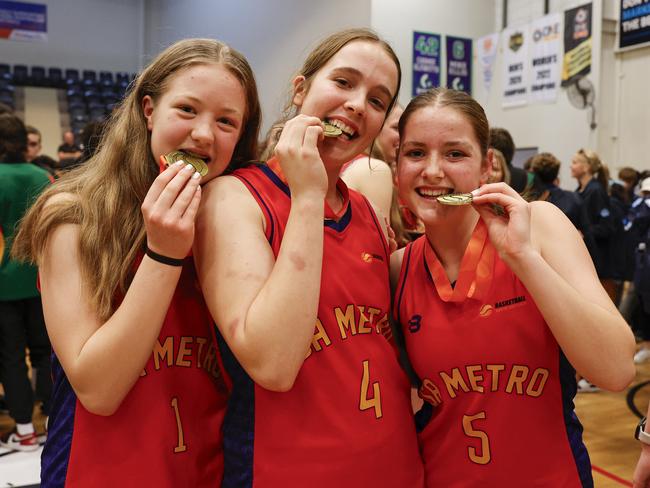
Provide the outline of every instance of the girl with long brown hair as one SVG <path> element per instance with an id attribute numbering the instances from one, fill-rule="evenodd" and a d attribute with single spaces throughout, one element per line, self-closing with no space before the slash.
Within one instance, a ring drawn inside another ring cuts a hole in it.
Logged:
<path id="1" fill-rule="evenodd" d="M 218 486 L 224 468 L 220 432 L 227 392 L 214 344 L 211 318 L 198 288 L 192 258 L 187 258 L 194 238 L 194 221 L 200 202 L 202 184 L 254 157 L 260 118 L 259 104 L 253 74 L 244 57 L 221 42 L 207 39 L 192 39 L 177 42 L 156 57 L 134 82 L 128 94 L 110 120 L 97 153 L 88 162 L 63 177 L 40 197 L 25 219 L 14 244 L 13 255 L 38 264 L 45 317 L 53 348 L 54 400 L 42 462 L 42 486 Z M 182 160 L 159 172 L 159 157 L 179 149 L 205 161 L 208 171 L 203 177 Z"/>
<path id="2" fill-rule="evenodd" d="M 207 192 L 198 220 L 199 226 L 195 255 L 204 295 L 224 340 L 223 357 L 234 384 L 224 427 L 225 470 L 223 487 L 308 486 L 312 487 L 355 486 L 422 486 L 422 473 L 410 403 L 409 384 L 387 339 L 390 299 L 388 272 L 389 249 L 383 220 L 362 195 L 348 188 L 339 177 L 342 166 L 372 143 L 394 103 L 400 84 L 400 65 L 392 49 L 370 30 L 353 28 L 331 35 L 312 51 L 293 82 L 290 119 L 283 126 L 273 156 L 266 165 L 245 168 L 218 180 Z"/>

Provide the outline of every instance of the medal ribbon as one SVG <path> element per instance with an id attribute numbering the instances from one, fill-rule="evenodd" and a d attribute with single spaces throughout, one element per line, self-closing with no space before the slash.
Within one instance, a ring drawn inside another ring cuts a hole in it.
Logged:
<path id="1" fill-rule="evenodd" d="M 444 302 L 463 302 L 466 298 L 481 299 L 486 295 L 491 283 L 492 273 L 496 250 L 489 241 L 487 228 L 484 222 L 479 219 L 463 256 L 455 287 L 452 288 L 445 271 L 430 243 L 426 242 L 424 251 L 425 259 L 438 294 Z"/>
<path id="2" fill-rule="evenodd" d="M 324 203 L 325 207 L 325 213 L 324 215 L 325 219 L 338 221 L 345 213 L 349 204 L 349 189 L 340 177 L 337 182 L 337 189 L 343 200 L 342 208 L 338 213 L 333 211 L 325 199 Z M 286 178 L 276 157 L 273 157 L 266 162 L 267 166 L 280 178 L 283 183 L 288 186 Z"/>

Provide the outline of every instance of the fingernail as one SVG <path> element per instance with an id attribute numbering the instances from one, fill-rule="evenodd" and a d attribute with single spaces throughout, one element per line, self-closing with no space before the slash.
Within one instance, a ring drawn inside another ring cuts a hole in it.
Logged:
<path id="1" fill-rule="evenodd" d="M 480 189 L 476 189 L 469 192 L 474 196 L 478 196 L 480 192 Z"/>
<path id="2" fill-rule="evenodd" d="M 194 168 L 191 164 L 187 164 L 184 169 L 189 170 L 194 170 Z"/>
<path id="3" fill-rule="evenodd" d="M 182 160 L 178 160 L 180 161 L 176 161 L 174 164 L 179 166 L 184 164 L 186 163 Z"/>
<path id="4" fill-rule="evenodd" d="M 199 179 L 201 176 L 199 172 L 194 172 L 194 174 L 192 176 L 193 179 Z"/>

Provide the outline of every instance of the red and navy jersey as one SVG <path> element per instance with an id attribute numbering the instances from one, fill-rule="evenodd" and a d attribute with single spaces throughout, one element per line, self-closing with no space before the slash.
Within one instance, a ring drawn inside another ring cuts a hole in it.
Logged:
<path id="1" fill-rule="evenodd" d="M 113 488 L 118 486 L 193 487 L 218 487 L 223 473 L 222 426 L 228 393 L 215 340 L 214 325 L 198 284 L 192 257 L 185 259 L 181 276 L 151 356 L 139 378 L 116 412 L 110 416 L 100 416 L 88 412 L 78 400 L 57 358 L 53 355 L 52 371 L 54 382 L 52 409 L 49 419 L 48 439 L 43 451 L 41 467 L 41 487 L 100 487 Z"/>
<path id="2" fill-rule="evenodd" d="M 593 486 L 589 458 L 582 440 L 582 428 L 574 412 L 573 399 L 576 391 L 575 372 L 566 359 L 526 288 L 501 259 L 487 236 L 487 228 L 481 219 L 475 229 L 462 261 L 458 279 L 452 286 L 425 235 L 406 247 L 396 294 L 394 314 L 401 325 L 409 358 L 422 383 L 419 392 L 426 406 L 417 416 L 430 416 L 419 434 L 428 487 L 508 486 L 573 487 Z"/>
<path id="3" fill-rule="evenodd" d="M 302 486 L 330 488 L 339 486 L 423 487 L 423 471 L 409 398 L 409 384 L 385 335 L 389 335 L 388 318 L 390 299 L 387 243 L 373 210 L 363 196 L 350 190 L 339 179 L 338 189 L 345 199 L 343 212 L 335 216 L 326 204 L 324 227 L 324 251 L 320 298 L 314 336 L 308 355 L 291 390 L 287 392 L 271 392 L 255 384 L 238 363 L 222 341 L 224 364 L 234 384 L 224 425 L 225 468 L 223 487 L 285 487 Z M 276 171 L 267 166 L 250 166 L 233 173 L 243 182 L 259 204 L 266 221 L 266 236 L 277 258 L 290 209 L 290 190 Z"/>

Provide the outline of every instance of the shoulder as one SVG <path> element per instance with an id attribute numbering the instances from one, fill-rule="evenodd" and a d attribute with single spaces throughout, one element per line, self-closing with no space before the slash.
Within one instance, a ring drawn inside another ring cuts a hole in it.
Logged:
<path id="1" fill-rule="evenodd" d="M 391 174 L 391 169 L 387 163 L 379 159 L 367 157 L 359 157 L 351 163 L 345 171 L 345 174 L 371 174 L 376 172 L 379 173 L 386 173 Z"/>
<path id="2" fill-rule="evenodd" d="M 197 219 L 201 220 L 207 217 L 213 218 L 228 217 L 228 220 L 234 216 L 238 218 L 248 215 L 254 215 L 261 211 L 249 189 L 238 177 L 231 175 L 217 177 L 202 186 L 202 200 Z"/>
<path id="3" fill-rule="evenodd" d="M 403 260 L 406 248 L 401 248 L 392 253 L 390 257 L 390 279 L 393 290 L 396 288 L 400 277 Z"/>
<path id="4" fill-rule="evenodd" d="M 566 235 L 573 234 L 577 232 L 574 226 L 565 214 L 556 206 L 549 202 L 543 201 L 534 201 L 529 203 L 531 218 L 531 240 L 534 246 L 537 250 L 541 249 L 543 243 Z"/>

